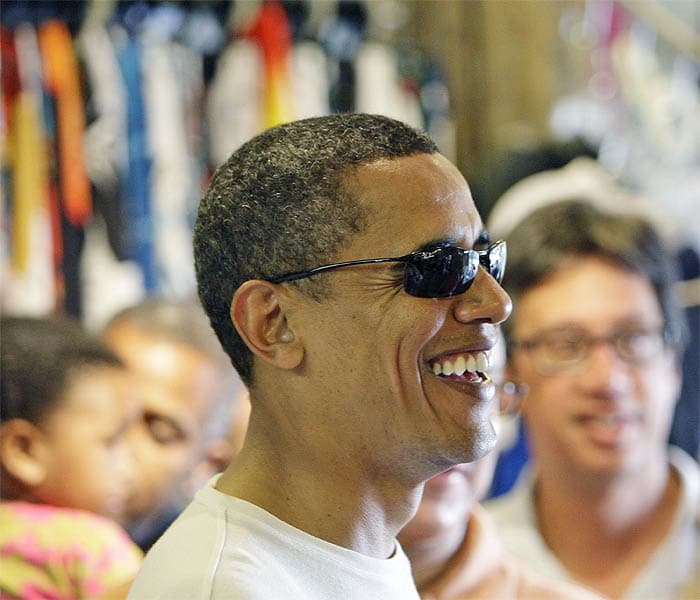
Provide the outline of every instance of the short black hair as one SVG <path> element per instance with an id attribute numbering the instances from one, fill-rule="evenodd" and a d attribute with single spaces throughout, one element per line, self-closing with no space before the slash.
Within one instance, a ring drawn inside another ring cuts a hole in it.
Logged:
<path id="1" fill-rule="evenodd" d="M 32 318 L 28 317 L 1 317 L 0 322 L 0 409 L 3 421 L 18 418 L 37 424 L 42 422 L 59 404 L 73 377 L 85 367 L 125 367 L 120 359 L 97 339 L 85 331 L 78 321 L 65 317 Z"/>
<path id="2" fill-rule="evenodd" d="M 194 253 L 199 295 L 220 342 L 244 381 L 252 383 L 252 354 L 237 333 L 230 319 L 230 304 L 236 289 L 248 279 L 268 279 L 287 272 L 302 270 L 331 262 L 352 235 L 364 230 L 368 216 L 367 212 L 347 190 L 343 182 L 352 169 L 381 160 L 437 151 L 435 144 L 427 135 L 389 117 L 354 113 L 311 118 L 289 123 L 267 130 L 241 146 L 217 171 L 200 205 L 194 231 Z M 322 299 L 326 291 L 322 281 L 303 280 L 295 284 L 316 301 Z"/>
<path id="3" fill-rule="evenodd" d="M 679 278 L 679 267 L 673 253 L 650 222 L 641 216 L 628 213 L 617 213 L 601 210 L 585 200 L 568 200 L 545 206 L 534 211 L 520 222 L 507 237 L 508 247 L 508 265 L 503 283 L 513 302 L 515 316 L 520 296 L 541 282 L 556 270 L 567 257 L 591 255 L 605 258 L 627 270 L 637 273 L 649 281 L 653 288 L 663 316 L 668 341 L 681 347 L 686 330 L 686 325 L 682 310 L 674 295 L 674 287 Z M 502 325 L 507 339 L 511 341 L 513 326 L 515 319 L 511 318 Z"/>

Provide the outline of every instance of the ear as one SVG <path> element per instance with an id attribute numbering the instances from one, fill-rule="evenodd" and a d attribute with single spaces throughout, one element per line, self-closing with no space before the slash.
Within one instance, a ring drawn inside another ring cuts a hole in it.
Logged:
<path id="1" fill-rule="evenodd" d="M 0 429 L 0 460 L 4 471 L 26 487 L 37 487 L 43 482 L 47 474 L 45 438 L 43 433 L 33 424 L 26 420 L 17 418 L 5 421 Z"/>
<path id="2" fill-rule="evenodd" d="M 281 369 L 293 369 L 300 365 L 304 356 L 304 347 L 289 325 L 278 286 L 269 282 L 260 280 L 248 280 L 240 286 L 233 297 L 230 312 L 231 319 L 239 334 L 249 348 L 256 356 Z"/>

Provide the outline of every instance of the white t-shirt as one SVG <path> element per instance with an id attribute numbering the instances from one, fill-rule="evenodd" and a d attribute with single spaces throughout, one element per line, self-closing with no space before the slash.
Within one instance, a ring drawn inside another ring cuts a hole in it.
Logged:
<path id="1" fill-rule="evenodd" d="M 669 462 L 678 474 L 681 486 L 681 495 L 672 526 L 664 539 L 622 597 L 625 600 L 665 600 L 679 597 L 680 591 L 691 577 L 696 576 L 700 561 L 700 466 L 679 448 L 671 447 L 669 451 Z M 571 580 L 571 577 L 546 544 L 538 529 L 533 497 L 534 481 L 527 473 L 512 491 L 484 504 L 495 522 L 504 547 L 530 568 L 548 577 Z"/>
<path id="2" fill-rule="evenodd" d="M 214 489 L 215 477 L 197 494 L 192 502 L 149 552 L 128 596 L 129 600 L 184 600 L 188 599 L 265 600 L 346 600 L 419 600 L 411 575 L 410 564 L 397 541 L 394 556 L 385 560 L 373 558 L 319 539 L 280 520 L 263 509 L 243 500 L 226 495 Z"/>

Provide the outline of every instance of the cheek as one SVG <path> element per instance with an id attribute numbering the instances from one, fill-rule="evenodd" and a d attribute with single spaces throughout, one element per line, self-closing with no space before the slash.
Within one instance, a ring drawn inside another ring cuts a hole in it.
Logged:
<path id="1" fill-rule="evenodd" d="M 528 385 L 528 393 L 523 401 L 521 411 L 527 422 L 535 422 L 539 428 L 546 427 L 556 428 L 570 418 L 572 410 L 572 400 L 573 396 L 566 382 L 553 377 L 547 378 L 538 376 L 523 379 L 518 381 Z"/>
<path id="2" fill-rule="evenodd" d="M 657 368 L 645 370 L 640 374 L 636 383 L 637 387 L 637 394 L 643 404 L 643 409 L 649 428 L 660 432 L 662 436 L 666 436 L 670 428 L 676 401 L 680 391 L 680 376 L 674 365 L 666 366 L 661 365 Z"/>
<path id="3" fill-rule="evenodd" d="M 120 487 L 122 482 L 114 476 L 115 466 L 111 459 L 112 455 L 103 448 L 84 445 L 80 454 L 75 454 L 71 463 L 67 465 L 61 476 L 61 485 L 69 497 L 69 503 L 75 506 L 103 514 L 107 509 L 108 497 L 112 491 Z"/>

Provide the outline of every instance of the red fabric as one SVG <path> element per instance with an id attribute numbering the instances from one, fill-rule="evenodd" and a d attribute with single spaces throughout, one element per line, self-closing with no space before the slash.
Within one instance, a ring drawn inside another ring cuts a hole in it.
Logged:
<path id="1" fill-rule="evenodd" d="M 18 95 L 19 95 L 21 87 L 19 76 L 14 38 L 10 30 L 4 27 L 0 27 L 0 57 L 1 61 L 0 76 L 0 85 L 2 92 L 3 109 L 8 130 L 11 128 L 12 116 L 12 112 Z"/>
<path id="2" fill-rule="evenodd" d="M 260 45 L 263 52 L 265 71 L 265 96 L 264 101 L 265 109 L 264 126 L 270 127 L 293 119 L 293 99 L 290 85 L 289 66 L 289 58 L 291 50 L 292 36 L 286 13 L 282 5 L 277 2 L 265 2 L 261 7 L 254 22 L 246 34 Z"/>
<path id="3" fill-rule="evenodd" d="M 85 120 L 78 68 L 70 33 L 65 23 L 57 20 L 44 22 L 40 27 L 38 33 L 44 71 L 45 86 L 56 97 L 56 110 L 58 149 L 58 160 L 61 200 L 65 216 L 70 223 L 79 227 L 84 225 L 92 215 L 92 202 L 90 185 L 85 165 L 83 144 L 85 125 Z"/>

